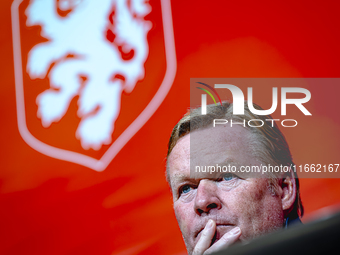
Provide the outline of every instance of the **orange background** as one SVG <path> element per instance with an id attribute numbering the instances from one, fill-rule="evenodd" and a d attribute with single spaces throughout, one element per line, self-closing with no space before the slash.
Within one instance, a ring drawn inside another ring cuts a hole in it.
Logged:
<path id="1" fill-rule="evenodd" d="M 81 166 L 48 157 L 30 148 L 20 136 L 17 125 L 10 9 L 12 1 L 1 0 L 0 7 L 1 84 L 0 88 L 1 134 L 0 206 L 0 254 L 180 254 L 186 251 L 172 210 L 171 197 L 164 175 L 167 144 L 171 130 L 190 105 L 189 86 L 191 77 L 339 77 L 340 40 L 338 12 L 340 5 L 337 1 L 286 1 L 282 3 L 270 1 L 211 1 L 175 1 L 171 3 L 177 62 L 177 73 L 172 88 L 162 104 L 151 118 L 123 148 L 104 172 L 99 173 Z M 318 97 L 314 109 L 324 124 L 315 130 L 312 123 L 306 133 L 308 144 L 301 144 L 301 134 L 284 131 L 295 160 L 313 160 L 316 155 L 327 163 L 340 163 L 327 161 L 329 155 L 339 155 L 339 139 L 338 132 L 340 123 L 339 106 L 337 102 L 340 88 L 335 86 L 327 90 L 322 87 L 311 87 L 312 97 Z M 323 207 L 340 203 L 340 179 L 301 179 L 301 193 L 306 215 L 305 222 L 313 218 L 313 213 Z M 149 59 L 147 65 L 158 65 L 156 59 Z M 154 27 L 155 37 L 149 38 L 155 40 L 160 27 Z M 132 118 L 126 112 L 126 119 Z"/>

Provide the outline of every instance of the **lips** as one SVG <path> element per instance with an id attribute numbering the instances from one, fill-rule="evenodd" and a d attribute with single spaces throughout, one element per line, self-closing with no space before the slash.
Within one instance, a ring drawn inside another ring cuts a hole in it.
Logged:
<path id="1" fill-rule="evenodd" d="M 212 244 L 218 241 L 224 234 L 228 232 L 236 226 L 229 224 L 216 224 L 216 229 L 215 234 L 212 240 Z M 197 233 L 196 233 L 194 237 L 195 241 L 195 245 L 197 243 L 201 236 L 202 232 L 204 228 L 203 226 Z"/>

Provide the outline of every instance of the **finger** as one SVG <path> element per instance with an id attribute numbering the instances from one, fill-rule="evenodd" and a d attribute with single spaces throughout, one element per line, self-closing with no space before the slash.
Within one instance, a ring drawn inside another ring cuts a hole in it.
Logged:
<path id="1" fill-rule="evenodd" d="M 231 230 L 223 235 L 218 241 L 207 250 L 206 251 L 204 254 L 209 254 L 226 248 L 237 241 L 241 235 L 241 231 L 239 227 L 236 227 Z"/>
<path id="2" fill-rule="evenodd" d="M 197 243 L 192 254 L 195 255 L 202 255 L 209 247 L 211 243 L 216 230 L 216 225 L 214 221 L 210 219 L 203 230 L 202 231 L 200 238 Z"/>

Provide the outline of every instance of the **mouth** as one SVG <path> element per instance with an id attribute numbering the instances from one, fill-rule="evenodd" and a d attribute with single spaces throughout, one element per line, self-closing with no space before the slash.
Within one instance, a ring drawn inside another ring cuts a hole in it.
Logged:
<path id="1" fill-rule="evenodd" d="M 228 232 L 235 227 L 234 225 L 226 224 L 216 224 L 216 230 L 213 238 L 212 239 L 211 245 L 218 241 L 224 234 Z M 204 228 L 201 228 L 195 235 L 195 243 L 197 243 L 201 236 L 202 232 Z"/>

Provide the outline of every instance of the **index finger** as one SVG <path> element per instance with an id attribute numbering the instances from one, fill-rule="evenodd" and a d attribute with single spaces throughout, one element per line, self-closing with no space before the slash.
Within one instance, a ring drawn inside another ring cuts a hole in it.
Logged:
<path id="1" fill-rule="evenodd" d="M 219 251 L 228 247 L 237 241 L 241 235 L 241 229 L 238 227 L 236 227 L 231 230 L 223 235 L 220 239 L 207 250 L 206 251 L 204 254 L 209 254 L 214 252 Z"/>
<path id="2" fill-rule="evenodd" d="M 193 255 L 202 255 L 209 247 L 211 243 L 216 230 L 216 223 L 212 220 L 210 219 L 203 230 L 202 231 L 200 238 L 197 243 L 192 254 Z"/>

